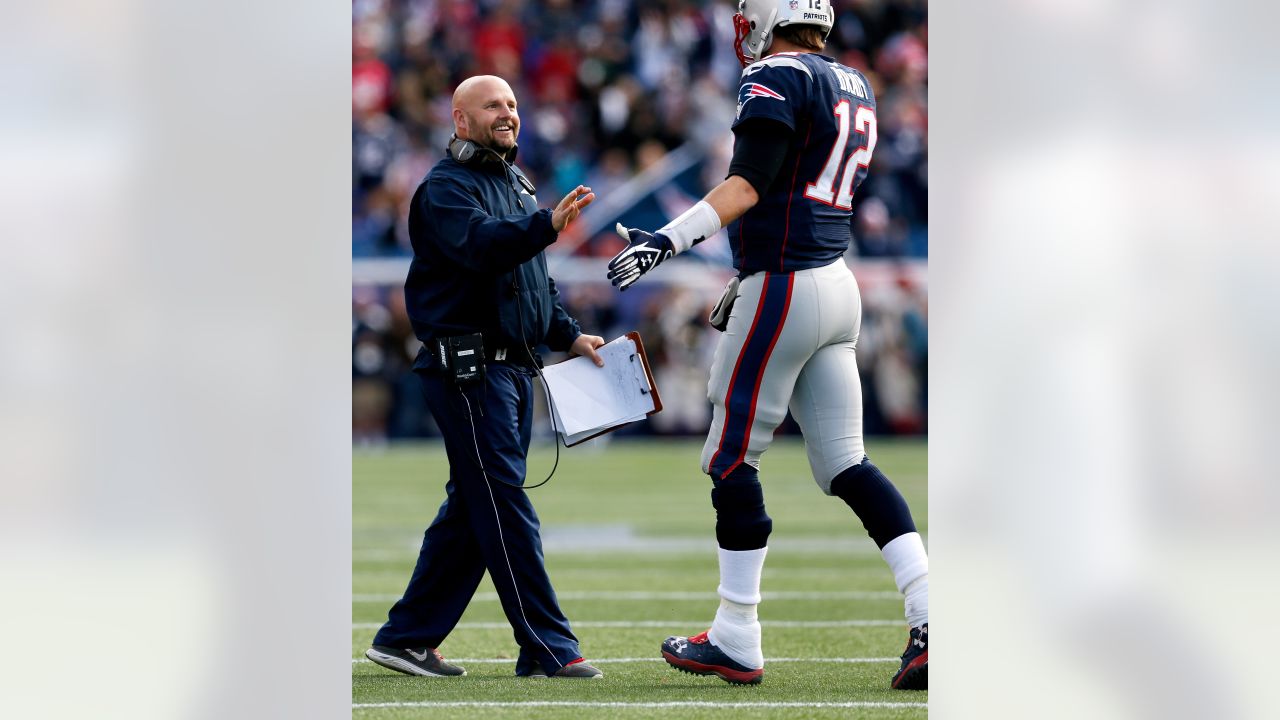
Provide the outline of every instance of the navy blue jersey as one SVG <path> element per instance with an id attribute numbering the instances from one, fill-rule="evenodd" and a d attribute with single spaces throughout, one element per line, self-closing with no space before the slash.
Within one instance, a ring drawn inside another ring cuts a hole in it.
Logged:
<path id="1" fill-rule="evenodd" d="M 824 266 L 843 256 L 851 240 L 851 212 L 853 193 L 865 177 L 876 140 L 875 98 L 868 81 L 860 72 L 816 53 L 777 53 L 746 67 L 742 73 L 735 127 L 749 118 L 763 118 L 783 123 L 791 129 L 787 154 L 779 173 L 757 204 L 727 228 L 735 266 L 743 275 L 762 271 L 788 272 Z"/>

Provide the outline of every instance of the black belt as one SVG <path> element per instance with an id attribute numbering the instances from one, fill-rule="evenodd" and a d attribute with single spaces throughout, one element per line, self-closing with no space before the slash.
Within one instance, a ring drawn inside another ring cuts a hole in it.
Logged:
<path id="1" fill-rule="evenodd" d="M 531 355 L 527 349 L 519 346 L 491 347 L 486 346 L 485 351 L 486 359 L 491 362 L 505 363 L 525 367 L 543 367 L 541 357 L 535 353 Z"/>

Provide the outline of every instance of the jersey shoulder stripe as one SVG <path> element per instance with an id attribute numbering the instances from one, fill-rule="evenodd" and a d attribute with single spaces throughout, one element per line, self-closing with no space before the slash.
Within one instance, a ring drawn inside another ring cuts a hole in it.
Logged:
<path id="1" fill-rule="evenodd" d="M 785 55 L 774 55 L 751 64 L 744 68 L 741 78 L 745 79 L 749 75 L 769 67 L 790 67 L 801 71 L 812 80 L 812 73 L 808 66 L 802 61 L 795 57 L 789 57 Z"/>

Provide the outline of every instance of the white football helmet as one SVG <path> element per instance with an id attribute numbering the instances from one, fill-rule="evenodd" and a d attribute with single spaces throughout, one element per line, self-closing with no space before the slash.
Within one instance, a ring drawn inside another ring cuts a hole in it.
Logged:
<path id="1" fill-rule="evenodd" d="M 735 36 L 735 51 L 743 66 L 759 60 L 772 41 L 774 28 L 790 25 L 812 24 L 822 29 L 825 38 L 833 27 L 834 14 L 830 0 L 739 0 L 738 13 L 734 16 Z M 742 52 L 745 40 L 746 53 Z"/>

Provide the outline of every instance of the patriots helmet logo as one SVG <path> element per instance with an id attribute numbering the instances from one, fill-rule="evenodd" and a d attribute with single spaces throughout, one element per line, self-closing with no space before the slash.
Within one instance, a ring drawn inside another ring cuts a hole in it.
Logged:
<path id="1" fill-rule="evenodd" d="M 739 90 L 738 99 L 737 111 L 736 115 L 740 117 L 741 111 L 747 102 L 755 98 L 768 98 L 785 101 L 785 97 L 776 91 L 760 83 L 750 82 L 743 83 Z"/>

